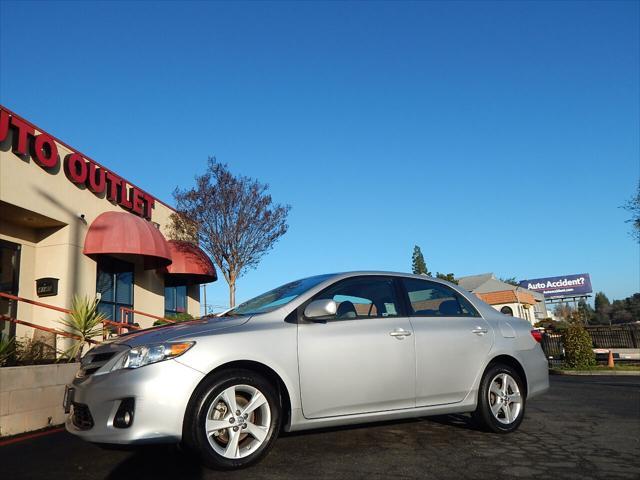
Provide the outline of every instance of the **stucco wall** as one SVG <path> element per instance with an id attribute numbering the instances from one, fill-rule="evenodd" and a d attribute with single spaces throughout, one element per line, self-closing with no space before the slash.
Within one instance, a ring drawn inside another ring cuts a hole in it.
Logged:
<path id="1" fill-rule="evenodd" d="M 7 436 L 40 429 L 45 427 L 64 423 L 65 416 L 62 405 L 65 385 L 71 382 L 78 369 L 78 363 L 60 364 L 0 368 L 0 436 Z"/>
<path id="2" fill-rule="evenodd" d="M 527 309 L 522 305 L 515 303 L 507 303 L 505 304 L 500 304 L 492 305 L 493 308 L 499 311 L 505 306 L 507 306 L 511 308 L 513 312 L 513 316 L 516 317 L 522 318 L 528 321 L 532 324 L 536 322 L 534 312 L 533 306 L 531 306 Z M 522 311 L 522 314 L 519 312 Z"/>

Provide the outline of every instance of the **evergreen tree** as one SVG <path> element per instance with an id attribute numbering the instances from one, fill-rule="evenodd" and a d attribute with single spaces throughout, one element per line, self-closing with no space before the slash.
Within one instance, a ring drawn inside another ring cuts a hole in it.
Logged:
<path id="1" fill-rule="evenodd" d="M 458 284 L 458 280 L 455 277 L 453 273 L 449 273 L 445 274 L 440 272 L 436 272 L 436 277 L 455 284 Z"/>
<path id="2" fill-rule="evenodd" d="M 597 323 L 602 324 L 611 324 L 611 313 L 612 309 L 611 304 L 604 292 L 597 292 L 594 299 L 595 315 L 595 319 Z"/>
<path id="3" fill-rule="evenodd" d="M 578 310 L 577 308 L 578 315 L 585 323 L 587 325 L 594 322 L 595 318 L 595 311 L 584 299 L 580 299 L 578 303 Z"/>
<path id="4" fill-rule="evenodd" d="M 414 248 L 412 258 L 412 272 L 415 274 L 423 274 L 431 276 L 431 272 L 429 272 L 422 253 L 419 246 L 415 245 Z"/>
<path id="5" fill-rule="evenodd" d="M 602 313 L 605 308 L 606 307 L 610 305 L 610 302 L 608 298 L 605 294 L 604 292 L 598 292 L 595 296 L 594 301 L 595 311 L 599 313 Z"/>
<path id="6" fill-rule="evenodd" d="M 500 277 L 499 280 L 505 283 L 515 286 L 519 286 L 519 282 L 517 281 L 515 277 Z"/>

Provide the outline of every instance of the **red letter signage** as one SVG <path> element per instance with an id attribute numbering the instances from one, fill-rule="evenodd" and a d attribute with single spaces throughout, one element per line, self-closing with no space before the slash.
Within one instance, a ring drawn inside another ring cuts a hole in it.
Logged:
<path id="1" fill-rule="evenodd" d="M 101 166 L 92 160 L 84 157 L 79 153 L 73 151 L 70 147 L 34 126 L 0 105 L 0 142 L 4 142 L 11 137 L 13 153 L 25 157 L 30 156 L 34 163 L 47 170 L 55 169 L 59 166 L 60 161 L 59 152 L 71 152 L 64 157 L 63 165 L 66 176 L 72 182 L 78 185 L 86 185 L 87 189 L 100 197 L 106 191 L 106 198 L 110 201 L 135 214 L 146 219 L 151 220 L 155 199 L 117 175 Z M 35 135 L 36 130 L 42 133 Z M 57 173 L 56 169 L 50 173 Z"/>
<path id="2" fill-rule="evenodd" d="M 88 167 L 86 161 L 77 153 L 72 153 L 65 158 L 65 172 L 70 180 L 75 183 L 85 183 L 87 179 L 88 175 Z"/>
<path id="3" fill-rule="evenodd" d="M 18 140 L 16 145 L 14 149 L 14 152 L 21 155 L 28 155 L 28 135 L 34 136 L 34 129 L 25 122 L 19 119 L 12 115 L 11 122 L 12 125 L 17 128 L 18 132 Z"/>
<path id="4" fill-rule="evenodd" d="M 48 135 L 43 133 L 36 137 L 34 143 L 34 148 L 35 160 L 42 168 L 53 168 L 57 166 L 58 162 L 58 152 L 57 147 L 53 139 Z"/>

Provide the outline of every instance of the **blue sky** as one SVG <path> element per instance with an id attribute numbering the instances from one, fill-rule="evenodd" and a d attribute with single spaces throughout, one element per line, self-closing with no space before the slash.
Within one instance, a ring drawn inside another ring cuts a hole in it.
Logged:
<path id="1" fill-rule="evenodd" d="M 215 155 L 235 172 L 269 183 L 274 200 L 292 205 L 289 231 L 257 268 L 238 281 L 238 301 L 289 280 L 317 273 L 360 269 L 409 270 L 413 245 L 420 245 L 431 270 L 465 275 L 489 272 L 521 279 L 589 272 L 595 289 L 605 291 L 610 298 L 621 298 L 640 290 L 639 247 L 628 235 L 627 213 L 619 208 L 634 192 L 640 175 L 640 11 L 638 2 L 379 2 L 325 3 L 0 2 L 0 102 L 170 204 L 175 186 L 189 186 L 205 168 L 207 156 Z M 208 288 L 208 303 L 226 304 L 227 286 L 222 280 Z"/>

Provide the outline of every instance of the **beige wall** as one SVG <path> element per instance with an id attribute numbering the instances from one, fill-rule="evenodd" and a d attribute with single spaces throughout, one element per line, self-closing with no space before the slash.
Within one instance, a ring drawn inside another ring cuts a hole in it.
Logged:
<path id="1" fill-rule="evenodd" d="M 505 304 L 500 304 L 492 305 L 493 308 L 499 311 L 505 306 L 507 306 L 511 308 L 515 317 L 523 318 L 531 323 L 535 323 L 536 321 L 534 317 L 534 310 L 533 306 L 528 306 L 524 304 L 512 303 L 507 303 Z"/>
<path id="2" fill-rule="evenodd" d="M 62 404 L 65 385 L 71 382 L 78 369 L 78 363 L 63 363 L 50 365 L 6 367 L 0 369 L 0 384 L 2 388 L 0 392 L 0 437 L 22 433 L 64 423 L 65 416 Z"/>
<path id="3" fill-rule="evenodd" d="M 62 166 L 64 158 L 73 151 L 57 143 L 60 160 L 60 168 L 53 172 L 43 169 L 31 159 L 18 156 L 11 150 L 13 128 L 8 139 L 0 144 L 0 201 L 43 215 L 58 222 L 60 226 L 46 229 L 29 228 L 15 223 L 15 219 L 0 218 L 0 238 L 22 245 L 20 263 L 19 296 L 69 309 L 74 294 L 94 296 L 96 289 L 96 262 L 82 253 L 85 236 L 89 227 L 98 215 L 106 211 L 127 212 L 119 206 L 102 197 L 97 196 L 87 189 L 78 187 L 68 179 Z M 164 314 L 164 277 L 154 270 L 143 270 L 141 262 L 135 266 L 134 309 L 160 316 Z M 46 326 L 59 328 L 58 320 L 62 313 L 20 303 L 17 318 Z M 38 299 L 35 290 L 35 278 L 52 277 L 59 278 L 59 290 L 56 296 Z M 166 229 L 172 209 L 157 201 L 152 212 L 152 221 L 160 225 L 160 229 L 166 236 Z M 196 317 L 200 315 L 199 290 L 196 286 L 189 290 L 188 312 Z M 142 326 L 151 326 L 153 319 L 137 316 L 135 321 Z M 18 327 L 18 332 L 32 330 Z M 84 213 L 84 221 L 77 216 Z"/>

